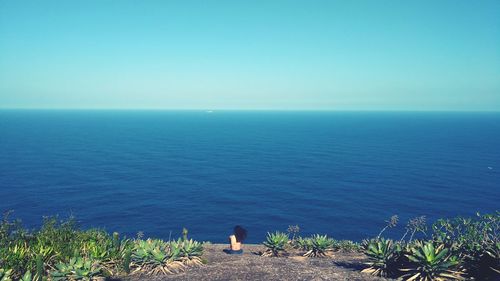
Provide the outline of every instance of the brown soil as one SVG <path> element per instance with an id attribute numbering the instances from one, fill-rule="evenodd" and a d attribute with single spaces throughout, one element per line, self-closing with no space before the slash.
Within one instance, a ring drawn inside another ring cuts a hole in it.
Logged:
<path id="1" fill-rule="evenodd" d="M 193 267 L 188 269 L 184 272 L 179 274 L 163 276 L 129 276 L 123 279 L 132 281 L 141 280 L 261 280 L 356 280 L 386 280 L 388 279 L 374 277 L 360 272 L 365 261 L 364 255 L 357 253 L 345 253 L 335 252 L 331 257 L 319 258 L 306 258 L 299 256 L 301 253 L 294 253 L 288 257 L 261 257 L 255 253 L 265 250 L 262 245 L 244 245 L 244 253 L 241 255 L 229 255 L 223 252 L 227 245 L 213 244 L 204 246 L 204 258 L 208 260 L 207 264 L 201 267 Z"/>

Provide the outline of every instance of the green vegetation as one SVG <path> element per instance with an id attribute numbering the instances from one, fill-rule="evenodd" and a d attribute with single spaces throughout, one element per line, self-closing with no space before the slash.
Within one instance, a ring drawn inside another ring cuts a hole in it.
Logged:
<path id="1" fill-rule="evenodd" d="M 130 274 L 170 274 L 184 270 L 188 267 L 202 264 L 201 256 L 203 252 L 202 244 L 187 238 L 187 230 L 184 231 L 182 239 L 167 242 L 159 239 L 149 239 L 145 240 L 141 238 L 131 239 L 121 238 L 116 232 L 111 235 L 105 231 L 98 229 L 80 230 L 73 219 L 61 221 L 54 217 L 44 218 L 43 224 L 40 229 L 31 231 L 24 229 L 19 221 L 9 219 L 10 213 L 6 213 L 0 223 L 0 281 L 15 280 L 37 281 L 48 280 L 89 280 L 96 277 L 115 277 Z"/>
<path id="2" fill-rule="evenodd" d="M 171 248 L 173 248 L 176 253 L 176 260 L 180 261 L 188 265 L 200 265 L 205 262 L 200 258 L 203 252 L 203 247 L 201 243 L 191 239 L 187 239 L 187 235 L 183 240 L 179 239 L 170 243 Z"/>
<path id="3" fill-rule="evenodd" d="M 266 240 L 262 243 L 267 247 L 267 249 L 263 254 L 263 256 L 272 256 L 276 257 L 281 256 L 285 253 L 286 253 L 286 249 L 285 249 L 289 242 L 289 238 L 288 234 L 280 232 L 276 232 L 274 233 L 268 233 Z"/>
<path id="4" fill-rule="evenodd" d="M 61 280 L 88 280 L 95 276 L 99 276 L 98 275 L 100 271 L 99 264 L 97 261 L 91 259 L 79 257 L 72 257 L 67 263 L 61 262 L 55 265 L 55 269 L 50 273 L 51 279 L 56 281 Z"/>
<path id="5" fill-rule="evenodd" d="M 12 271 L 13 270 L 5 270 L 0 268 L 0 281 L 11 281 L 12 279 L 10 278 Z"/>
<path id="6" fill-rule="evenodd" d="M 263 243 L 267 248 L 263 256 L 278 256 L 286 254 L 302 255 L 308 257 L 328 257 L 330 253 L 338 251 L 345 252 L 363 252 L 367 257 L 366 267 L 362 272 L 377 276 L 396 278 L 403 280 L 430 281 L 451 280 L 500 280 L 500 211 L 493 214 L 482 215 L 478 214 L 473 218 L 466 218 L 440 219 L 429 227 L 426 223 L 426 218 L 421 216 L 410 219 L 405 226 L 405 232 L 399 240 L 386 239 L 381 236 L 388 230 L 397 227 L 399 220 L 397 215 L 391 216 L 375 238 L 368 240 L 364 240 L 362 244 L 347 240 L 338 241 L 323 235 L 314 235 L 305 238 L 298 235 L 300 230 L 299 226 L 288 226 L 288 235 L 280 232 L 268 233 L 267 240 Z"/>
<path id="7" fill-rule="evenodd" d="M 287 233 L 280 232 L 268 233 L 266 240 L 262 243 L 267 248 L 261 256 L 272 256 L 276 257 L 280 256 L 289 255 L 293 252 L 300 252 L 300 255 L 307 257 L 323 257 L 330 256 L 334 252 L 362 252 L 363 248 L 360 244 L 349 240 L 336 240 L 331 238 L 326 235 L 322 235 L 316 234 L 309 237 L 303 237 L 299 235 L 300 229 L 298 225 L 293 225 L 288 228 Z"/>
<path id="8" fill-rule="evenodd" d="M 436 247 L 432 241 L 423 242 L 419 241 L 412 244 L 408 244 L 404 245 L 398 242 L 381 238 L 372 240 L 367 243 L 365 254 L 369 257 L 368 268 L 361 271 L 375 276 L 392 277 L 400 277 L 404 280 L 419 280 L 423 281 L 430 280 L 461 280 L 464 272 L 459 265 L 460 263 L 457 257 L 451 254 L 449 250 L 442 244 Z"/>
<path id="9" fill-rule="evenodd" d="M 428 226 L 423 216 L 410 219 L 404 227 L 404 234 L 399 240 L 387 239 L 381 236 L 388 230 L 397 227 L 399 218 L 393 215 L 375 238 L 358 243 L 347 240 L 336 240 L 324 235 L 300 236 L 300 227 L 297 225 L 288 227 L 287 233 L 281 232 L 268 233 L 263 245 L 268 249 L 261 255 L 274 257 L 292 255 L 323 258 L 332 256 L 336 252 L 351 252 L 364 253 L 367 258 L 366 266 L 361 272 L 377 276 L 419 281 L 464 280 L 500 280 L 500 211 L 494 214 L 482 215 L 478 214 L 473 218 L 463 218 L 441 219 Z M 80 230 L 73 219 L 61 221 L 54 217 L 44 218 L 43 224 L 39 229 L 30 231 L 24 229 L 19 221 L 9 219 L 7 212 L 0 223 L 0 281 L 91 280 L 97 278 L 114 278 L 130 274 L 154 275 L 179 273 L 192 266 L 199 266 L 207 262 L 202 259 L 203 247 L 201 243 L 188 238 L 188 230 L 184 228 L 180 239 L 167 241 L 159 239 L 143 239 L 144 234 L 139 232 L 136 239 L 121 238 L 117 232 L 111 234 L 99 229 Z"/>
<path id="10" fill-rule="evenodd" d="M 349 253 L 350 252 L 352 253 L 357 252 L 361 252 L 363 249 L 360 243 L 354 242 L 350 240 L 339 240 L 341 241 L 334 240 L 334 244 L 333 249 L 335 251 L 345 252 Z"/>
<path id="11" fill-rule="evenodd" d="M 154 275 L 162 273 L 167 274 L 176 273 L 185 269 L 184 264 L 178 260 L 180 256 L 180 249 L 171 243 L 156 239 L 149 239 L 145 240 L 138 240 L 135 244 L 131 256 L 131 262 L 130 266 L 135 269 L 132 273 L 139 272 L 143 272 L 149 275 Z"/>
<path id="12" fill-rule="evenodd" d="M 381 236 L 386 229 L 387 231 L 387 228 L 392 228 L 396 226 L 399 220 L 399 217 L 396 215 L 392 215 L 390 219 L 385 222 L 387 223 L 386 225 L 380 232 L 377 237 L 377 239 L 380 239 Z"/>
<path id="13" fill-rule="evenodd" d="M 438 280 L 457 279 L 461 279 L 462 272 L 458 270 L 451 270 L 459 264 L 457 257 L 450 254 L 449 249 L 444 248 L 444 244 L 440 244 L 436 249 L 433 242 L 428 242 L 424 243 L 419 243 L 414 247 L 410 248 L 410 253 L 406 254 L 410 262 L 416 265 L 408 269 L 402 269 L 402 271 L 407 271 L 410 273 L 403 275 L 413 280 Z"/>
<path id="14" fill-rule="evenodd" d="M 365 253 L 368 257 L 369 262 L 367 263 L 369 267 L 361 271 L 377 276 L 381 276 L 385 277 L 393 275 L 397 267 L 397 262 L 401 252 L 399 245 L 394 245 L 393 240 L 386 240 L 382 238 L 380 239 L 374 239 L 366 243 L 366 249 Z"/>
<path id="15" fill-rule="evenodd" d="M 298 250 L 309 251 L 312 247 L 312 243 L 311 238 L 308 237 L 306 238 L 299 236 L 290 241 L 291 247 Z"/>
<path id="16" fill-rule="evenodd" d="M 307 250 L 308 250 L 304 255 L 304 256 L 309 257 L 322 257 L 326 256 L 327 251 L 329 251 L 333 250 L 333 245 L 334 247 L 335 242 L 333 239 L 329 238 L 325 235 L 320 235 L 316 234 L 311 237 L 306 245 L 307 245 Z"/>
<path id="17" fill-rule="evenodd" d="M 348 240 L 336 240 L 325 235 L 316 234 L 309 237 L 303 237 L 299 235 L 300 229 L 299 225 L 290 225 L 286 231 L 293 237 L 288 241 L 288 247 L 285 247 L 289 250 L 296 250 L 304 252 L 302 255 L 308 257 L 323 257 L 328 255 L 328 253 L 336 251 L 337 252 L 360 252 L 363 250 L 361 244 Z"/>
<path id="18" fill-rule="evenodd" d="M 364 243 L 366 254 L 369 260 L 368 267 L 362 271 L 379 276 L 384 276 L 406 280 L 428 281 L 433 280 L 462 280 L 466 279 L 485 280 L 500 280 L 500 254 L 499 250 L 500 212 L 488 215 L 478 215 L 474 218 L 468 218 L 440 219 L 431 226 L 432 232 L 428 235 L 424 217 L 418 217 L 410 220 L 407 225 L 405 234 L 399 241 L 387 240 L 378 237 Z M 414 235 L 420 232 L 425 235 L 426 239 L 414 240 Z M 408 242 L 404 239 L 410 234 Z"/>

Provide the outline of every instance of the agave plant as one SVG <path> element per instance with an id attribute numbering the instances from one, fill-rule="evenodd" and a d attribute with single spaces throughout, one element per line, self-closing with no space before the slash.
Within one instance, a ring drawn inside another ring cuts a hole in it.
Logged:
<path id="1" fill-rule="evenodd" d="M 24 272 L 30 265 L 30 251 L 28 243 L 24 239 L 20 239 L 17 241 L 13 241 L 10 243 L 6 243 L 6 245 L 0 245 L 0 268 L 10 269 L 10 278 L 15 280 L 19 279 Z"/>
<path id="2" fill-rule="evenodd" d="M 406 254 L 406 255 L 411 263 L 411 268 L 403 269 L 400 271 L 407 272 L 403 277 L 409 280 L 427 281 L 438 280 L 436 281 L 449 280 L 462 280 L 463 271 L 455 270 L 459 264 L 457 257 L 449 254 L 449 249 L 444 247 L 444 244 L 441 244 L 437 247 L 434 246 L 433 242 L 427 242 L 425 243 L 417 243 L 414 247 L 410 249 L 410 253 Z"/>
<path id="3" fill-rule="evenodd" d="M 193 240 L 193 239 L 186 240 L 182 239 L 177 239 L 179 240 L 170 242 L 171 257 L 170 260 L 177 260 L 182 262 L 188 265 L 202 265 L 202 261 L 201 257 L 203 252 L 203 247 L 201 243 Z"/>
<path id="4" fill-rule="evenodd" d="M 43 244 L 38 241 L 31 247 L 31 260 L 34 261 L 34 271 L 35 269 L 34 279 L 37 280 L 45 275 L 45 265 L 50 264 L 54 264 L 56 257 L 53 252 L 53 248 L 49 246 Z"/>
<path id="5" fill-rule="evenodd" d="M 322 257 L 326 256 L 327 252 L 332 250 L 335 242 L 333 239 L 327 237 L 327 235 L 320 235 L 316 234 L 311 237 L 308 251 L 304 254 L 304 256 L 309 257 Z"/>
<path id="6" fill-rule="evenodd" d="M 358 252 L 362 251 L 362 246 L 358 243 L 354 242 L 350 240 L 342 240 L 340 241 L 336 241 L 334 247 L 339 250 L 345 252 Z"/>
<path id="7" fill-rule="evenodd" d="M 99 241 L 92 240 L 90 241 L 85 241 L 82 246 L 82 251 L 91 258 L 93 259 L 102 260 L 106 258 L 106 257 L 109 253 L 107 245 L 100 243 L 99 242 Z"/>
<path id="8" fill-rule="evenodd" d="M 92 260 L 79 257 L 73 257 L 66 263 L 58 263 L 56 266 L 56 270 L 51 272 L 51 276 L 53 281 L 64 280 L 91 280 L 95 276 L 96 276 L 100 273 L 100 269 L 98 264 Z"/>
<path id="9" fill-rule="evenodd" d="M 488 256 L 489 257 L 494 260 L 494 264 L 490 267 L 491 269 L 499 274 L 500 274 L 500 242 L 498 242 L 496 243 L 488 246 L 485 251 Z"/>
<path id="10" fill-rule="evenodd" d="M 0 281 L 11 280 L 61 280 L 90 279 L 97 274 L 101 276 L 112 277 L 120 276 L 120 274 L 137 272 L 154 274 L 155 273 L 173 273 L 184 269 L 186 265 L 201 264 L 202 247 L 200 243 L 187 239 L 187 231 L 184 231 L 184 238 L 171 244 L 160 240 L 140 240 L 121 239 L 119 233 L 112 234 L 100 229 L 79 230 L 74 219 L 64 222 L 55 217 L 44 218 L 43 226 L 37 230 L 27 231 L 16 221 L 11 221 L 4 215 L 4 219 L 0 218 L 0 268 L 4 268 L 0 273 Z"/>
<path id="11" fill-rule="evenodd" d="M 123 257 L 123 259 L 121 263 L 121 270 L 122 268 L 124 272 L 128 274 L 130 273 L 130 267 L 132 259 L 132 250 L 128 249 L 124 252 Z"/>
<path id="12" fill-rule="evenodd" d="M 112 244 L 113 248 L 116 252 L 120 252 L 119 251 L 121 247 L 121 243 L 120 236 L 118 232 L 113 232 L 112 237 Z"/>
<path id="13" fill-rule="evenodd" d="M 307 250 L 311 248 L 311 238 L 307 237 L 308 238 L 304 238 L 299 236 L 294 239 L 292 244 L 293 248 L 301 250 Z"/>
<path id="14" fill-rule="evenodd" d="M 11 276 L 12 271 L 11 269 L 9 270 L 1 269 L 0 267 L 0 281 L 10 281 L 12 280 L 10 276 Z"/>
<path id="15" fill-rule="evenodd" d="M 157 240 L 149 239 L 147 240 L 137 240 L 131 258 L 133 264 L 137 265 L 136 271 L 140 270 L 145 271 L 149 271 L 146 273 L 156 273 L 159 271 L 163 271 L 159 268 L 162 267 L 166 264 L 168 258 L 167 251 L 167 244 L 161 240 Z"/>
<path id="16" fill-rule="evenodd" d="M 43 255 L 40 254 L 36 256 L 35 261 L 35 271 L 34 280 L 39 281 L 43 280 L 45 275 L 45 266 L 43 258 Z"/>
<path id="17" fill-rule="evenodd" d="M 392 240 L 387 240 L 383 239 L 376 239 L 365 242 L 366 246 L 365 254 L 368 256 L 369 261 L 367 264 L 369 267 L 361 271 L 376 276 L 380 276 L 384 277 L 391 276 L 397 272 L 397 260 L 401 251 L 400 246 L 394 244 Z"/>
<path id="18" fill-rule="evenodd" d="M 149 275 L 164 274 L 171 274 L 183 270 L 185 266 L 179 261 L 174 260 L 180 253 L 180 249 L 172 247 L 168 243 L 158 239 L 150 239 L 146 240 L 139 240 L 137 241 L 131 256 L 131 266 L 136 269 L 131 273 L 143 272 Z"/>
<path id="19" fill-rule="evenodd" d="M 436 221 L 432 226 L 433 232 L 432 236 L 434 241 L 442 244 L 460 258 L 462 265 L 470 276 L 478 280 L 500 280 L 499 274 L 495 269 L 500 271 L 500 262 L 498 257 L 495 253 L 495 244 L 500 243 L 500 236 L 497 234 L 500 233 L 500 211 L 494 214 L 484 215 L 477 214 L 476 218 L 467 218 L 459 217 L 451 219 L 441 219 Z"/>
<path id="20" fill-rule="evenodd" d="M 276 256 L 274 257 L 281 256 L 285 251 L 285 246 L 288 244 L 289 238 L 288 234 L 280 232 L 276 232 L 274 233 L 268 233 L 266 239 L 267 240 L 263 242 L 263 245 L 267 247 L 267 250 L 261 255 L 264 256 Z"/>
<path id="21" fill-rule="evenodd" d="M 392 228 L 396 226 L 399 220 L 399 216 L 397 215 L 392 215 L 389 220 L 386 221 L 386 225 L 385 226 L 380 232 L 377 237 L 377 239 L 380 239 L 381 236 L 384 231 L 388 228 Z"/>
<path id="22" fill-rule="evenodd" d="M 495 243 L 489 243 L 484 246 L 484 251 L 481 257 L 478 261 L 476 271 L 472 272 L 475 276 L 477 280 L 483 280 L 487 281 L 494 280 L 500 280 L 500 242 Z"/>
<path id="23" fill-rule="evenodd" d="M 34 281 L 35 279 L 33 277 L 32 273 L 29 271 L 28 271 L 21 277 L 20 281 Z"/>
<path id="24" fill-rule="evenodd" d="M 295 241 L 295 240 L 300 232 L 300 228 L 299 225 L 289 225 L 287 229 L 287 233 L 292 236 L 291 239 L 291 241 Z"/>
<path id="25" fill-rule="evenodd" d="M 102 230 L 96 229 L 91 229 L 80 233 L 79 234 L 75 246 L 78 251 L 78 254 L 90 259 L 98 261 L 101 266 L 102 271 L 106 273 L 106 275 L 113 275 L 122 270 L 122 262 L 124 255 L 127 250 L 131 250 L 132 244 L 129 239 L 120 239 L 119 235 L 116 231 L 111 235 Z"/>
<path id="26" fill-rule="evenodd" d="M 125 271 L 126 273 L 130 273 L 130 266 L 133 247 L 133 242 L 129 239 L 123 239 L 118 241 L 117 243 L 115 239 L 113 243 L 113 248 L 110 250 L 112 254 L 109 255 L 107 260 L 103 263 L 107 271 L 112 275 Z"/>

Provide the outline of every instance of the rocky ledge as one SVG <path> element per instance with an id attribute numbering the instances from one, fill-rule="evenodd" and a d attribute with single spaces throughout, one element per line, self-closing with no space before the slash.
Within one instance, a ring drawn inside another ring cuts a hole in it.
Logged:
<path id="1" fill-rule="evenodd" d="M 265 250 L 262 245 L 244 245 L 244 253 L 241 255 L 229 255 L 223 252 L 227 245 L 215 244 L 209 244 L 204 246 L 204 257 L 209 263 L 201 267 L 193 267 L 186 270 L 185 272 L 173 275 L 161 276 L 128 276 L 124 280 L 134 281 L 143 280 L 227 280 L 233 281 L 238 280 L 329 280 L 387 280 L 387 279 L 375 277 L 360 272 L 366 259 L 364 255 L 359 253 L 347 253 L 335 252 L 331 257 L 319 258 L 307 258 L 292 254 L 288 257 L 261 257 L 257 253 Z"/>

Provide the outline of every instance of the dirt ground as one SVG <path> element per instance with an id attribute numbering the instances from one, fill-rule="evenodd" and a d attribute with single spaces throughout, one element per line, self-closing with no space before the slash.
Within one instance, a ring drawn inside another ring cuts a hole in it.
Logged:
<path id="1" fill-rule="evenodd" d="M 374 277 L 360 272 L 365 258 L 363 254 L 353 253 L 334 253 L 332 257 L 320 258 L 306 258 L 298 256 L 282 257 L 261 257 L 255 253 L 265 250 L 262 245 L 243 245 L 244 253 L 241 255 L 228 255 L 222 251 L 228 246 L 217 244 L 211 244 L 204 247 L 204 258 L 208 260 L 207 264 L 201 267 L 193 267 L 180 274 L 164 276 L 129 276 L 124 279 L 132 281 L 141 280 L 232 280 L 267 280 L 370 280 L 386 280 L 388 279 Z"/>

